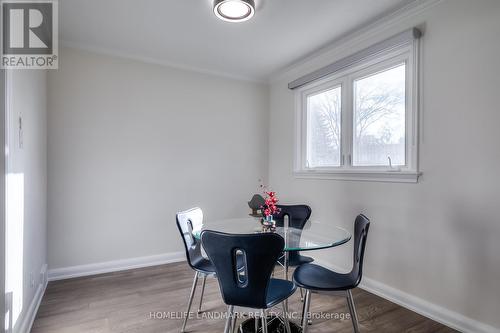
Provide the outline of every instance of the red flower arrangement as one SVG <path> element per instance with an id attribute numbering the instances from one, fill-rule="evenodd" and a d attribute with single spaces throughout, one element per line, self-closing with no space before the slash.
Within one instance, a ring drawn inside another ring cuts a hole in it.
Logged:
<path id="1" fill-rule="evenodd" d="M 260 185 L 260 187 L 265 197 L 264 199 L 265 201 L 264 205 L 260 207 L 266 219 L 272 219 L 272 215 L 280 213 L 280 209 L 276 206 L 279 201 L 277 197 L 275 192 L 270 189 L 263 183 L 262 179 L 259 179 Z"/>
<path id="2" fill-rule="evenodd" d="M 271 216 L 280 212 L 280 209 L 275 205 L 277 204 L 279 200 L 276 196 L 276 192 L 272 191 L 264 191 L 265 197 L 265 203 L 262 208 L 265 216 Z"/>

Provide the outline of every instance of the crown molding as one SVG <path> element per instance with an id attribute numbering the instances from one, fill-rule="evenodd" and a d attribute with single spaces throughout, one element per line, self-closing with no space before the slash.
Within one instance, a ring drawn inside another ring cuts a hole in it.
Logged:
<path id="1" fill-rule="evenodd" d="M 444 0 L 415 0 L 409 4 L 391 13 L 382 16 L 361 27 L 351 31 L 323 47 L 306 55 L 277 71 L 271 73 L 263 78 L 251 77 L 193 66 L 172 62 L 157 58 L 90 44 L 76 42 L 64 39 L 59 42 L 61 47 L 85 51 L 98 54 L 116 57 L 182 70 L 225 78 L 240 81 L 262 84 L 267 84 L 272 83 L 295 71 L 298 67 L 302 66 L 313 60 L 318 58 L 323 55 L 333 53 L 340 48 L 347 48 L 352 47 L 370 38 L 375 38 L 385 30 L 405 20 L 429 9 Z"/>
<path id="2" fill-rule="evenodd" d="M 383 16 L 363 26 L 345 34 L 327 45 L 307 55 L 287 66 L 271 74 L 268 79 L 268 83 L 273 83 L 290 76 L 297 75 L 304 71 L 304 67 L 314 61 L 320 61 L 324 58 L 332 59 L 339 55 L 347 49 L 353 49 L 365 42 L 370 41 L 377 41 L 384 38 L 384 32 L 426 11 L 445 0 L 415 0 L 415 1 L 393 12 Z"/>
<path id="3" fill-rule="evenodd" d="M 96 54 L 103 55 L 136 61 L 144 63 L 157 65 L 170 68 L 208 75 L 234 80 L 260 84 L 267 83 L 267 80 L 252 77 L 242 76 L 224 72 L 212 70 L 166 61 L 165 60 L 117 50 L 116 49 L 106 48 L 89 44 L 81 43 L 65 40 L 60 40 L 60 47 L 84 51 Z"/>

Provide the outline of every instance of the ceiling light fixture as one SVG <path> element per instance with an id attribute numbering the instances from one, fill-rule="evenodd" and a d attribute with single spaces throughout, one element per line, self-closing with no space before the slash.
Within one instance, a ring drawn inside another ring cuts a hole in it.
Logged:
<path id="1" fill-rule="evenodd" d="M 219 19 L 230 22 L 242 22 L 248 20 L 254 16 L 255 10 L 255 4 L 254 0 L 214 0 L 213 5 L 213 10 L 215 14 Z"/>

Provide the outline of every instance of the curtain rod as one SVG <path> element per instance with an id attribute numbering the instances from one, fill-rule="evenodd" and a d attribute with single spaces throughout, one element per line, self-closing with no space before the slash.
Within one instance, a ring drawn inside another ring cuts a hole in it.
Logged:
<path id="1" fill-rule="evenodd" d="M 353 65 L 382 51 L 399 46 L 419 38 L 422 36 L 422 32 L 417 28 L 411 28 L 380 42 L 339 60 L 331 64 L 321 68 L 309 74 L 303 76 L 287 84 L 289 89 L 295 89 L 312 82 L 334 73 Z"/>

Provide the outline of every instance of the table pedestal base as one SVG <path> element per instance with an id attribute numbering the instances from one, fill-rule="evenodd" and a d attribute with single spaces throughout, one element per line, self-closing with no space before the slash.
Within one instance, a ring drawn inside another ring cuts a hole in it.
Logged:
<path id="1" fill-rule="evenodd" d="M 282 318 L 273 315 L 267 317 L 268 327 L 268 333 L 286 333 L 286 331 Z M 255 329 L 256 325 L 255 324 L 255 320 L 258 320 L 257 327 L 258 328 L 257 332 L 260 333 L 262 332 L 262 326 L 260 318 L 249 318 L 244 321 L 241 325 L 242 330 L 236 331 L 239 333 L 256 333 Z M 291 321 L 290 322 L 291 333 L 298 333 L 302 332 L 302 328 L 298 325 Z"/>

